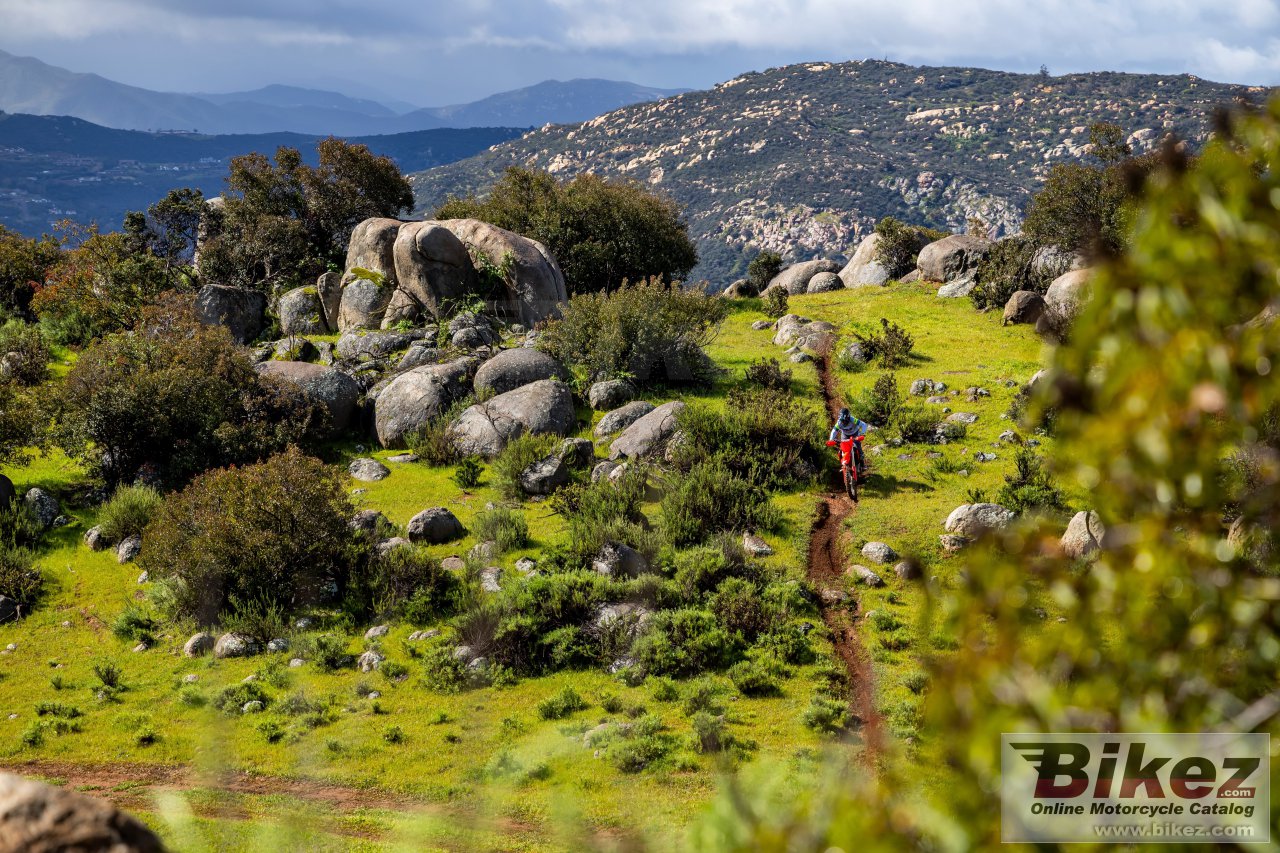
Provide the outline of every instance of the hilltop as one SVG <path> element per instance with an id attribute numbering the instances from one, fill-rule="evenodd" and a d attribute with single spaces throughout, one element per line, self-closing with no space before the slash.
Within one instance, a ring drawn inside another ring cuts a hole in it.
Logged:
<path id="1" fill-rule="evenodd" d="M 998 235 L 1016 231 L 1030 196 L 1053 163 L 1085 156 L 1089 124 L 1102 121 L 1120 124 L 1137 150 L 1150 150 L 1168 132 L 1199 146 L 1207 137 L 1213 106 L 1239 98 L 1262 99 L 1267 90 L 1209 82 L 1195 77 L 1099 73 L 1051 77 L 967 68 L 932 68 L 869 60 L 792 65 L 743 75 L 713 88 L 620 109 L 578 125 L 545 127 L 472 158 L 411 176 L 420 211 L 428 212 L 449 196 L 485 191 L 508 165 L 536 166 L 565 178 L 583 172 L 635 179 L 666 192 L 683 205 L 702 260 L 691 277 L 706 278 L 719 288 L 741 274 L 753 253 L 767 247 L 796 260 L 819 256 L 842 258 L 885 215 L 949 231 L 963 231 L 970 217 L 979 217 Z"/>

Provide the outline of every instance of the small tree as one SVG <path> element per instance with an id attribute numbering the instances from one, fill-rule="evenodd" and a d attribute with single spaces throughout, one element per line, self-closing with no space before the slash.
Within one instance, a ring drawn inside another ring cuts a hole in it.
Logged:
<path id="1" fill-rule="evenodd" d="M 769 250 L 763 250 L 748 264 L 748 280 L 758 293 L 763 292 L 773 278 L 782 270 L 783 260 L 780 254 Z"/>
<path id="2" fill-rule="evenodd" d="M 168 497 L 146 530 L 140 562 L 155 580 L 168 580 L 178 614 L 196 619 L 202 624 L 215 624 L 233 601 L 258 602 L 287 609 L 324 599 L 332 582 L 344 589 L 348 579 L 353 535 L 348 522 L 353 512 L 341 476 L 333 469 L 293 448 L 266 461 L 242 468 L 221 469 L 200 476 L 184 490 Z"/>

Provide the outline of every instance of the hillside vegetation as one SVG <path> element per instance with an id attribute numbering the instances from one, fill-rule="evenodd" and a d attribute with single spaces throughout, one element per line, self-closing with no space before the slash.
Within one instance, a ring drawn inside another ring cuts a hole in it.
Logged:
<path id="1" fill-rule="evenodd" d="M 1197 148 L 1208 137 L 1211 108 L 1241 98 L 1265 100 L 1266 90 L 1218 84 L 1192 77 L 1098 73 L 1046 77 L 966 68 L 932 68 L 869 60 L 792 65 L 744 75 L 714 88 L 620 109 L 579 125 L 542 128 L 478 156 L 412 176 L 419 210 L 430 212 L 450 196 L 486 191 L 509 166 L 537 167 L 563 178 L 585 172 L 633 179 L 671 195 L 685 209 L 702 261 L 691 276 L 719 288 L 744 275 L 750 258 L 761 249 L 782 252 L 789 261 L 819 256 L 844 260 L 877 220 L 890 215 L 914 224 L 960 233 L 975 216 L 996 235 L 1016 231 L 1031 195 L 1052 163 L 1084 156 L 1091 124 L 1107 121 L 1122 126 L 1139 152 L 1149 150 L 1169 131 Z"/>

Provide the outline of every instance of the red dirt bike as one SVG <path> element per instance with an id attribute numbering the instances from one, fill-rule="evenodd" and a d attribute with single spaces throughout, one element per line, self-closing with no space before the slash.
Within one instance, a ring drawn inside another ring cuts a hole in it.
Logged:
<path id="1" fill-rule="evenodd" d="M 840 464 L 843 486 L 850 498 L 856 502 L 859 498 L 860 478 L 858 467 L 854 460 L 854 442 L 862 443 L 865 436 L 857 436 L 852 439 L 836 441 L 832 440 L 827 440 L 827 447 L 839 447 Z"/>

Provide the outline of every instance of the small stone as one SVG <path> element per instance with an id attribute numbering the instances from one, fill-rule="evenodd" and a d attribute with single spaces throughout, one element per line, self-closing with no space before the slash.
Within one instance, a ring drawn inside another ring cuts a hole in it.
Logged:
<path id="1" fill-rule="evenodd" d="M 977 452 L 974 457 L 979 462 L 989 462 L 994 461 L 998 458 L 995 453 L 981 452 Z"/>
<path id="2" fill-rule="evenodd" d="M 948 552 L 955 552 L 960 550 L 968 544 L 968 540 L 965 537 L 951 534 L 942 534 L 939 538 L 942 548 Z"/>
<path id="3" fill-rule="evenodd" d="M 441 567 L 450 571 L 463 571 L 466 567 L 465 561 L 461 558 L 455 555 L 446 557 L 441 561 Z"/>
<path id="4" fill-rule="evenodd" d="M 133 649 L 133 653 L 138 653 L 146 651 L 150 647 L 144 642 L 139 642 Z"/>
<path id="5" fill-rule="evenodd" d="M 851 566 L 847 573 L 853 575 L 860 582 L 873 587 L 879 587 L 884 585 L 884 581 L 878 574 L 867 567 L 855 564 Z"/>
<path id="6" fill-rule="evenodd" d="M 501 569 L 498 567 L 487 567 L 479 572 L 479 577 L 482 589 L 487 592 L 492 593 L 500 592 L 501 589 L 499 581 L 501 574 Z"/>
<path id="7" fill-rule="evenodd" d="M 963 412 L 957 412 L 946 417 L 947 422 L 966 425 L 970 425 L 977 422 L 979 418 L 978 414 Z"/>
<path id="8" fill-rule="evenodd" d="M 374 459 L 365 457 L 357 459 L 350 463 L 348 470 L 350 476 L 354 479 L 364 482 L 375 482 L 386 478 L 391 472 L 386 466 Z"/>
<path id="9" fill-rule="evenodd" d="M 363 653 L 357 661 L 357 666 L 361 672 L 367 673 L 378 669 L 386 657 L 373 650 L 370 650 Z"/>
<path id="10" fill-rule="evenodd" d="M 313 619 L 309 617 L 302 617 L 295 621 L 295 628 L 299 630 L 306 630 L 311 628 L 314 623 Z"/>
<path id="11" fill-rule="evenodd" d="M 397 464 L 404 464 L 413 463 L 419 461 L 419 457 L 415 454 L 411 453 L 405 453 L 389 457 L 387 461 Z"/>
<path id="12" fill-rule="evenodd" d="M 376 691 L 371 691 L 366 695 L 366 699 L 371 700 L 376 700 L 380 698 L 382 694 L 378 691 L 374 690 Z"/>
<path id="13" fill-rule="evenodd" d="M 133 561 L 141 552 L 142 544 L 141 536 L 134 535 L 127 538 L 121 542 L 117 549 L 117 559 L 120 564 L 126 564 Z"/>
<path id="14" fill-rule="evenodd" d="M 92 551 L 99 551 L 104 549 L 109 544 L 103 535 L 99 526 L 95 526 L 87 530 L 83 538 L 84 544 Z"/>
<path id="15" fill-rule="evenodd" d="M 364 634 L 364 640 L 374 640 L 385 636 L 389 633 L 390 629 L 389 625 L 384 624 L 370 627 Z"/>
<path id="16" fill-rule="evenodd" d="M 288 666 L 291 668 L 295 668 L 303 666 L 305 662 L 302 658 L 294 658 L 289 661 Z"/>
<path id="17" fill-rule="evenodd" d="M 515 562 L 514 568 L 524 574 L 529 574 L 535 571 L 537 564 L 535 560 L 524 556 Z"/>
<path id="18" fill-rule="evenodd" d="M 894 573 L 900 579 L 905 581 L 918 579 L 922 574 L 920 568 L 916 563 L 908 561 L 901 561 L 894 566 Z"/>
<path id="19" fill-rule="evenodd" d="M 252 673 L 243 678 L 241 683 L 250 683 L 255 682 L 259 679 L 256 673 Z"/>
<path id="20" fill-rule="evenodd" d="M 288 640 L 284 638 L 274 638 L 267 643 L 267 651 L 271 653 L 282 653 L 288 650 L 290 645 Z"/>
<path id="21" fill-rule="evenodd" d="M 743 539 L 743 547 L 747 554 L 754 557 L 760 557 L 773 555 L 774 551 L 771 546 L 760 537 L 753 533 L 745 533 Z"/>
<path id="22" fill-rule="evenodd" d="M 199 682 L 199 676 L 193 673 L 187 675 L 183 677 L 182 682 L 188 684 L 193 684 Z"/>
<path id="23" fill-rule="evenodd" d="M 765 320 L 759 320 L 752 323 L 751 326 L 752 330 L 761 331 L 772 328 L 773 324 L 771 321 Z"/>
<path id="24" fill-rule="evenodd" d="M 147 583 L 149 580 L 149 572 L 145 570 L 140 573 L 137 582 L 139 585 Z"/>
<path id="25" fill-rule="evenodd" d="M 264 708 L 264 703 L 256 699 L 243 704 L 242 711 L 244 714 L 248 714 L 261 712 Z"/>
<path id="26" fill-rule="evenodd" d="M 861 550 L 862 556 L 867 559 L 879 564 L 888 564 L 897 558 L 896 552 L 884 542 L 867 542 Z"/>
<path id="27" fill-rule="evenodd" d="M 213 650 L 215 643 L 213 636 L 206 632 L 198 632 L 185 642 L 183 652 L 186 657 L 197 657 L 208 653 Z"/>

